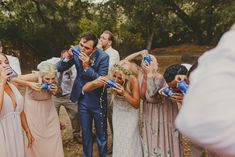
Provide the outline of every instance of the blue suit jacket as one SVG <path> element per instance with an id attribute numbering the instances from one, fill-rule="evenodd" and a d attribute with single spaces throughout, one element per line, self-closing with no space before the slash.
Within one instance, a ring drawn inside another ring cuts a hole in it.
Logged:
<path id="1" fill-rule="evenodd" d="M 94 80 L 100 76 L 104 76 L 108 74 L 109 58 L 109 56 L 104 52 L 100 49 L 96 48 L 98 49 L 94 52 L 90 58 L 93 58 L 94 62 L 89 68 L 87 71 L 84 71 L 82 64 L 82 61 L 76 56 L 74 56 L 70 61 L 66 62 L 61 61 L 57 63 L 57 69 L 59 72 L 64 71 L 68 69 L 73 65 L 75 64 L 77 70 L 77 74 L 73 87 L 71 94 L 71 100 L 74 102 L 79 101 L 77 102 L 82 102 L 88 105 L 95 105 L 100 102 L 100 97 L 102 92 L 106 93 L 103 88 L 99 88 L 90 92 L 88 92 L 83 95 L 82 94 L 82 88 L 86 83 L 91 81 Z"/>

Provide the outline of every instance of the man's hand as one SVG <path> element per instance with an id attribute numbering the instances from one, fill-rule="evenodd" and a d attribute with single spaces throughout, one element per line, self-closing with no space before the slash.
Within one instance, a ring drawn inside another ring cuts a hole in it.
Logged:
<path id="1" fill-rule="evenodd" d="M 85 53 L 81 52 L 81 56 L 78 58 L 82 61 L 83 69 L 86 70 L 90 67 L 91 62 L 90 64 L 90 60 L 89 55 L 88 57 Z"/>

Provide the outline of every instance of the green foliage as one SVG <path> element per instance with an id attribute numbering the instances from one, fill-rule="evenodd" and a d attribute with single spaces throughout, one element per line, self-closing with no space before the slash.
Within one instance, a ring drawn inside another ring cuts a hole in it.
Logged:
<path id="1" fill-rule="evenodd" d="M 146 48 L 153 48 L 178 44 L 183 43 L 213 44 L 217 42 L 221 35 L 234 23 L 235 15 L 235 1 L 231 0 L 138 0 L 111 0 L 104 3 L 94 4 L 92 0 L 49 0 L 45 1 L 41 0 L 4 0 L 0 2 L 0 40 L 4 40 L 8 44 L 23 51 L 30 49 L 38 56 L 43 59 L 53 56 L 58 56 L 61 50 L 69 47 L 69 45 L 78 43 L 82 34 L 92 32 L 98 36 L 105 30 L 109 30 L 113 32 L 116 38 L 114 47 L 119 50 L 123 57 L 135 51 Z"/>

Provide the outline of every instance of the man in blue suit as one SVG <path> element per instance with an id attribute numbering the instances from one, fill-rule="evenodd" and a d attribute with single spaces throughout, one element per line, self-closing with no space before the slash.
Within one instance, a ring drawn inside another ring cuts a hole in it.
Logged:
<path id="1" fill-rule="evenodd" d="M 98 41 L 97 37 L 93 34 L 89 34 L 82 36 L 79 45 L 76 47 L 82 52 L 82 56 L 73 55 L 72 51 L 70 50 L 67 55 L 68 61 L 63 60 L 57 63 L 57 68 L 59 72 L 64 71 L 68 69 L 75 64 L 77 71 L 77 76 L 74 83 L 71 95 L 71 100 L 74 102 L 78 101 L 78 110 L 80 117 L 81 124 L 83 136 L 83 157 L 92 157 L 92 126 L 93 118 L 95 123 L 97 143 L 99 150 L 99 157 L 106 157 L 107 151 L 107 122 L 106 118 L 107 106 L 106 104 L 107 100 L 106 90 L 105 87 L 94 90 L 90 92 L 83 93 L 82 88 L 86 83 L 96 79 L 98 77 L 107 75 L 108 73 L 109 58 L 107 54 L 100 49 L 96 48 Z"/>

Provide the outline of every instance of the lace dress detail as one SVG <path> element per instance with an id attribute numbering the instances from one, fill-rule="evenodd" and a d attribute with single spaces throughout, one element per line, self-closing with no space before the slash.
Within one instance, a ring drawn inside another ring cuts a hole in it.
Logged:
<path id="1" fill-rule="evenodd" d="M 121 97 L 117 95 L 114 99 L 113 106 L 113 127 L 114 131 L 113 150 L 113 157 L 143 157 L 142 148 L 142 143 L 139 131 L 139 127 L 138 123 L 139 119 L 139 109 L 136 109 L 133 107 Z"/>

